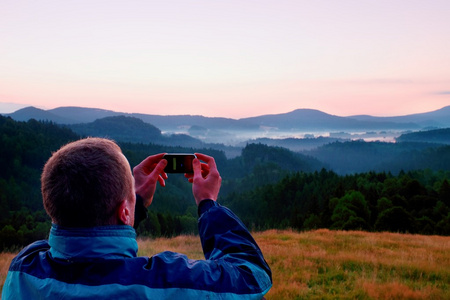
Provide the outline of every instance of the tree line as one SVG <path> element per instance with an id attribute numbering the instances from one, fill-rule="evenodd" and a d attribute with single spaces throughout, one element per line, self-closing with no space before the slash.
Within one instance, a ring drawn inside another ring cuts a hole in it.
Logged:
<path id="1" fill-rule="evenodd" d="M 379 173 L 372 172 L 349 175 L 339 175 L 332 171 L 323 170 L 310 173 L 298 172 L 287 176 L 277 183 L 264 185 L 243 193 L 233 192 L 222 199 L 222 203 L 235 211 L 250 228 L 257 230 L 273 228 L 293 228 L 299 230 L 307 230 L 317 228 L 324 228 L 348 230 L 386 231 L 431 234 L 450 235 L 450 186 L 449 181 L 450 171 L 435 172 L 428 170 L 421 170 L 406 172 L 401 172 L 397 175 L 383 172 Z"/>

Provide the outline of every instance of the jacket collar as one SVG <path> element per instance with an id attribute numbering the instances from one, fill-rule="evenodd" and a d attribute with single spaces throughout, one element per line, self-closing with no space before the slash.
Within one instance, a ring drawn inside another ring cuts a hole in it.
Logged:
<path id="1" fill-rule="evenodd" d="M 70 261 L 80 261 L 104 259 L 127 258 L 136 257 L 138 249 L 135 230 L 131 226 L 123 225 L 105 226 L 89 228 L 72 228 L 62 227 L 52 223 L 49 239 L 50 252 L 53 257 Z"/>

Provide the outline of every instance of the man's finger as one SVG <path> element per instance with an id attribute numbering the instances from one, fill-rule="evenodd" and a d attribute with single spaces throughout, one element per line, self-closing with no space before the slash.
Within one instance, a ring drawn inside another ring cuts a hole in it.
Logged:
<path id="1" fill-rule="evenodd" d="M 193 161 L 193 168 L 194 174 L 193 178 L 200 177 L 202 177 L 202 169 L 200 161 L 198 158 L 195 158 Z"/>
<path id="2" fill-rule="evenodd" d="M 160 185 L 160 186 L 165 187 L 165 182 L 164 178 L 160 175 L 159 177 L 158 175 L 158 181 Z"/>

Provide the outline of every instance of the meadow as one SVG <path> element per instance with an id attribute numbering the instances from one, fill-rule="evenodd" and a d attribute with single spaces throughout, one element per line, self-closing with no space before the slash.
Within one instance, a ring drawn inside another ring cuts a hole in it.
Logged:
<path id="1" fill-rule="evenodd" d="M 266 299 L 450 299 L 450 237 L 389 233 L 371 233 L 359 231 L 335 231 L 321 229 L 316 231 L 298 232 L 287 230 L 270 230 L 253 234 L 273 271 L 273 287 L 266 296 Z M 184 253 L 195 260 L 204 258 L 198 236 L 180 236 L 173 238 L 139 239 L 139 255 L 150 256 L 161 251 L 168 250 Z M 14 254 L 3 252 L 0 256 L 0 283 L 3 287 L 8 265 Z"/>

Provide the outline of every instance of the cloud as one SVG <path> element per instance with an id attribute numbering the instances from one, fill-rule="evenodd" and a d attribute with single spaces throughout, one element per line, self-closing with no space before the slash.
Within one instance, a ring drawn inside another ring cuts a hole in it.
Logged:
<path id="1" fill-rule="evenodd" d="M 435 94 L 440 95 L 450 95 L 450 91 L 438 91 L 440 92 L 436 92 Z"/>

